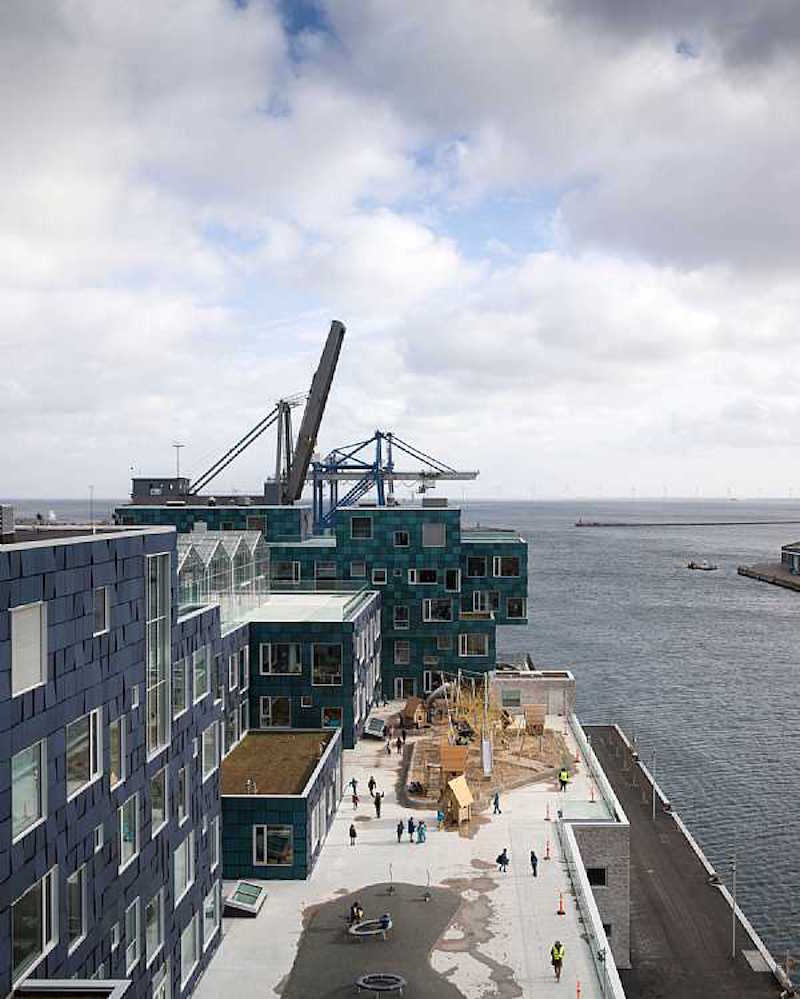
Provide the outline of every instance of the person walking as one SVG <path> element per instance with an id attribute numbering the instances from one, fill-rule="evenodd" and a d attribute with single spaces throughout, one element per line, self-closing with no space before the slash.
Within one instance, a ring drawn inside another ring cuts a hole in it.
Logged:
<path id="1" fill-rule="evenodd" d="M 422 843 L 426 842 L 427 832 L 427 826 L 425 821 L 421 820 L 418 826 L 417 831 L 417 843 Z"/>
<path id="2" fill-rule="evenodd" d="M 445 815 L 443 809 L 439 808 L 436 815 L 437 821 L 437 828 L 440 832 L 444 829 Z"/>
<path id="3" fill-rule="evenodd" d="M 538 858 L 534 849 L 532 849 L 530 853 L 530 860 L 532 871 L 533 876 L 535 879 L 538 875 Z"/>
<path id="4" fill-rule="evenodd" d="M 358 780 L 353 776 L 349 782 L 349 786 L 351 786 L 353 794 L 357 794 L 357 786 Z"/>
<path id="5" fill-rule="evenodd" d="M 556 982 L 560 981 L 565 953 L 564 945 L 557 939 L 551 948 L 550 954 L 552 963 L 554 970 Z"/>
<path id="6" fill-rule="evenodd" d="M 395 743 L 396 749 L 398 756 L 402 751 L 402 741 L 400 737 L 401 736 L 398 736 Z"/>
<path id="7" fill-rule="evenodd" d="M 408 817 L 407 828 L 409 836 L 409 842 L 414 843 L 414 833 L 416 828 L 416 824 L 413 817 Z"/>
<path id="8" fill-rule="evenodd" d="M 404 745 L 406 744 L 407 734 L 405 727 L 403 727 L 401 731 L 402 744 Z"/>
<path id="9" fill-rule="evenodd" d="M 381 817 L 382 798 L 384 797 L 384 793 L 376 792 L 374 796 L 374 803 L 376 815 L 377 819 Z"/>
<path id="10" fill-rule="evenodd" d="M 494 794 L 493 801 L 493 814 L 502 814 L 500 804 L 499 791 L 496 790 Z"/>
<path id="11" fill-rule="evenodd" d="M 509 858 L 507 852 L 507 848 L 504 848 L 501 854 L 495 859 L 498 864 L 500 872 L 506 873 L 509 863 Z"/>
<path id="12" fill-rule="evenodd" d="M 396 828 L 397 838 L 397 842 L 401 844 L 404 830 L 404 824 L 402 820 L 399 820 Z"/>
<path id="13" fill-rule="evenodd" d="M 374 797 L 374 791 L 376 784 L 375 778 L 371 775 L 368 783 L 368 787 L 371 797 Z"/>
<path id="14" fill-rule="evenodd" d="M 562 767 L 558 774 L 558 779 L 560 787 L 560 792 L 565 792 L 567 785 L 569 781 L 569 773 L 566 767 Z"/>
<path id="15" fill-rule="evenodd" d="M 358 809 L 359 799 L 357 793 L 353 792 L 352 797 L 352 802 L 354 811 Z"/>
<path id="16" fill-rule="evenodd" d="M 387 755 L 391 755 L 391 740 L 387 739 L 386 745 L 386 749 L 385 750 Z"/>
<path id="17" fill-rule="evenodd" d="M 352 822 L 349 829 L 350 843 L 351 847 L 356 845 L 357 832 L 354 824 Z"/>

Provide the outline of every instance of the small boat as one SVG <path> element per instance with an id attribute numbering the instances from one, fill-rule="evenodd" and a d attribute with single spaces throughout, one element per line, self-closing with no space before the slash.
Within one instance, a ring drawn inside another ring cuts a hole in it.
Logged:
<path id="1" fill-rule="evenodd" d="M 687 564 L 687 568 L 691 570 L 708 571 L 713 571 L 718 570 L 719 566 L 714 564 L 710 564 L 708 561 L 704 560 L 700 562 L 696 562 L 693 560 Z"/>

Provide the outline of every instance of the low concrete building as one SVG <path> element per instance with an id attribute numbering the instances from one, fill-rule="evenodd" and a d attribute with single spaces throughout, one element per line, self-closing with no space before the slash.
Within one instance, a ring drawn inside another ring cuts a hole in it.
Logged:
<path id="1" fill-rule="evenodd" d="M 528 705 L 544 705 L 546 714 L 567 717 L 575 710 L 575 679 L 571 671 L 562 669 L 540 669 L 535 666 L 527 654 L 518 659 L 499 661 L 492 679 L 492 689 L 497 695 L 500 706 L 513 714 L 524 714 L 524 708 Z"/>

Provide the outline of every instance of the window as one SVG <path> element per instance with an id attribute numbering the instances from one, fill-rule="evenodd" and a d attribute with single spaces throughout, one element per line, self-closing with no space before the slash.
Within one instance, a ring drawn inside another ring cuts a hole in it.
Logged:
<path id="1" fill-rule="evenodd" d="M 501 689 L 501 704 L 504 708 L 521 706 L 521 691 L 518 689 Z"/>
<path id="2" fill-rule="evenodd" d="M 372 539 L 373 533 L 372 516 L 351 516 L 351 539 L 368 540 Z"/>
<path id="3" fill-rule="evenodd" d="M 337 569 L 336 562 L 315 562 L 315 579 L 331 580 L 337 578 Z"/>
<path id="4" fill-rule="evenodd" d="M 407 630 L 409 627 L 409 607 L 405 605 L 395 605 L 394 610 L 393 625 L 396 630 Z"/>
<path id="5" fill-rule="evenodd" d="M 234 653 L 229 656 L 228 671 L 228 682 L 229 690 L 234 690 L 238 684 L 238 653 Z"/>
<path id="6" fill-rule="evenodd" d="M 489 603 L 489 609 L 493 611 L 498 611 L 500 606 L 500 595 L 498 591 L 488 591 Z"/>
<path id="7" fill-rule="evenodd" d="M 309 695 L 301 695 L 301 708 L 307 709 L 313 707 L 313 698 Z"/>
<path id="8" fill-rule="evenodd" d="M 109 592 L 106 586 L 94 588 L 94 616 L 93 635 L 97 636 L 109 631 Z"/>
<path id="9" fill-rule="evenodd" d="M 421 569 L 408 569 L 408 581 L 410 585 L 415 585 L 420 584 L 427 585 L 436 584 L 438 581 L 438 570 L 429 568 Z"/>
<path id="10" fill-rule="evenodd" d="M 140 905 L 139 898 L 136 898 L 132 904 L 126 909 L 125 918 L 125 930 L 126 948 L 125 955 L 126 975 L 129 975 L 139 959 L 139 935 Z"/>
<path id="11" fill-rule="evenodd" d="M 185 767 L 181 767 L 178 771 L 176 792 L 177 802 L 177 817 L 179 825 L 183 823 L 189 817 L 188 784 L 186 778 L 186 771 Z"/>
<path id="12" fill-rule="evenodd" d="M 209 852 L 210 870 L 213 872 L 219 864 L 220 844 L 220 820 L 219 816 L 215 816 L 211 821 L 211 834 L 209 842 Z"/>
<path id="13" fill-rule="evenodd" d="M 199 961 L 200 953 L 200 946 L 199 935 L 200 929 L 199 914 L 195 913 L 181 935 L 181 989 L 185 988 Z"/>
<path id="14" fill-rule="evenodd" d="M 199 742 L 196 736 L 192 741 L 192 758 L 197 759 L 199 751 Z"/>
<path id="15" fill-rule="evenodd" d="M 293 827 L 277 825 L 253 825 L 253 861 L 254 865 L 292 866 L 293 862 Z"/>
<path id="16" fill-rule="evenodd" d="M 192 657 L 193 679 L 194 703 L 196 703 L 208 694 L 210 687 L 210 681 L 208 667 L 208 651 L 206 646 L 204 646 L 194 652 Z"/>
<path id="17" fill-rule="evenodd" d="M 96 853 L 100 851 L 104 844 L 104 828 L 101 823 L 94 828 L 93 835 L 94 852 Z"/>
<path id="18" fill-rule="evenodd" d="M 213 721 L 203 732 L 202 739 L 202 778 L 204 782 L 207 779 L 216 771 L 218 764 L 218 729 L 217 722 Z"/>
<path id="19" fill-rule="evenodd" d="M 170 988 L 169 959 L 161 964 L 152 977 L 152 999 L 170 999 Z"/>
<path id="20" fill-rule="evenodd" d="M 342 644 L 313 644 L 312 649 L 312 685 L 342 685 Z"/>
<path id="21" fill-rule="evenodd" d="M 446 598 L 435 598 L 423 600 L 423 622 L 452 621 L 453 617 L 452 612 L 452 599 L 448 597 Z"/>
<path id="22" fill-rule="evenodd" d="M 607 869 L 599 867 L 587 867 L 586 870 L 587 878 L 590 886 L 594 887 L 607 886 Z"/>
<path id="23" fill-rule="evenodd" d="M 603 923 L 603 929 L 606 937 L 609 938 L 612 934 L 612 924 L 608 923 Z"/>
<path id="24" fill-rule="evenodd" d="M 109 781 L 111 791 L 125 780 L 125 720 L 124 715 L 110 724 Z"/>
<path id="25" fill-rule="evenodd" d="M 461 573 L 460 569 L 445 569 L 445 590 L 451 592 L 459 592 L 461 587 Z"/>
<path id="26" fill-rule="evenodd" d="M 489 608 L 489 602 L 488 593 L 485 591 L 474 591 L 473 594 L 472 609 L 474 613 L 487 613 Z"/>
<path id="27" fill-rule="evenodd" d="M 520 573 L 520 560 L 518 556 L 501 556 L 493 558 L 493 575 L 496 577 L 519 577 Z"/>
<path id="28" fill-rule="evenodd" d="M 120 858 L 119 869 L 121 873 L 138 855 L 139 849 L 138 806 L 138 793 L 131 796 L 118 810 L 120 841 Z"/>
<path id="29" fill-rule="evenodd" d="M 432 671 L 426 669 L 423 673 L 423 693 L 429 693 L 433 690 Z"/>
<path id="30" fill-rule="evenodd" d="M 240 737 L 243 737 L 249 730 L 249 700 L 243 700 L 240 704 L 239 708 L 240 722 Z"/>
<path id="31" fill-rule="evenodd" d="M 322 728 L 341 728 L 342 724 L 342 707 L 324 707 L 322 710 Z"/>
<path id="32" fill-rule="evenodd" d="M 150 900 L 145 909 L 145 949 L 146 965 L 150 965 L 163 946 L 164 942 L 164 890 L 163 888 Z"/>
<path id="33" fill-rule="evenodd" d="M 246 646 L 240 650 L 240 691 L 245 692 L 249 687 L 249 646 Z"/>
<path id="34" fill-rule="evenodd" d="M 86 890 L 85 865 L 67 879 L 66 884 L 67 933 L 68 953 L 72 953 L 86 936 Z"/>
<path id="35" fill-rule="evenodd" d="M 265 643 L 260 646 L 260 671 L 263 676 L 271 673 L 286 675 L 294 674 L 298 675 L 302 673 L 301 650 L 301 643 Z"/>
<path id="36" fill-rule="evenodd" d="M 223 671 L 223 657 L 217 654 L 214 658 L 214 697 L 215 703 L 223 702 L 224 698 L 225 681 Z"/>
<path id="37" fill-rule="evenodd" d="M 474 578 L 485 577 L 487 574 L 487 560 L 485 556 L 468 556 L 467 560 L 466 575 L 469 578 Z"/>
<path id="38" fill-rule="evenodd" d="M 186 659 L 182 658 L 172 665 L 172 709 L 173 719 L 178 717 L 188 709 L 188 672 Z"/>
<path id="39" fill-rule="evenodd" d="M 428 522 L 424 522 L 422 526 L 422 543 L 423 547 L 445 547 L 446 543 L 446 527 L 444 523 Z"/>
<path id="40" fill-rule="evenodd" d="M 372 582 L 376 585 L 385 585 L 387 581 L 387 569 L 384 567 L 377 567 L 372 569 Z"/>
<path id="41" fill-rule="evenodd" d="M 46 606 L 42 601 L 18 607 L 11 608 L 11 651 L 12 697 L 46 682 L 47 619 Z"/>
<path id="42" fill-rule="evenodd" d="M 526 599 L 518 597 L 507 597 L 507 619 L 525 619 L 527 615 Z"/>
<path id="43" fill-rule="evenodd" d="M 102 753 L 100 709 L 98 709 L 67 725 L 66 730 L 66 763 L 67 795 L 69 799 L 83 791 L 89 784 L 100 776 Z"/>
<path id="44" fill-rule="evenodd" d="M 270 574 L 273 581 L 287 583 L 298 583 L 301 579 L 301 567 L 299 561 L 277 561 L 271 563 L 270 570 Z"/>
<path id="45" fill-rule="evenodd" d="M 169 697 L 170 692 L 169 669 L 171 661 L 171 598 L 170 553 L 147 557 L 146 614 L 146 633 L 147 735 L 147 755 L 151 758 L 166 747 L 170 738 Z"/>
<path id="46" fill-rule="evenodd" d="M 363 561 L 354 561 L 350 563 L 350 578 L 366 578 L 366 563 Z"/>
<path id="47" fill-rule="evenodd" d="M 151 837 L 156 835 L 165 825 L 168 817 L 167 808 L 167 768 L 163 768 L 151 778 L 150 785 L 151 819 Z"/>
<path id="48" fill-rule="evenodd" d="M 16 840 L 44 819 L 46 812 L 46 741 L 41 741 L 14 755 L 11 762 L 12 790 L 12 838 Z"/>
<path id="49" fill-rule="evenodd" d="M 221 908 L 220 899 L 220 882 L 216 881 L 209 892 L 205 897 L 203 905 L 203 946 L 204 950 L 208 947 L 219 928 L 220 924 L 220 912 Z"/>
<path id="50" fill-rule="evenodd" d="M 131 690 L 131 709 L 133 710 L 138 709 L 140 701 L 139 700 L 139 684 L 133 684 Z"/>
<path id="51" fill-rule="evenodd" d="M 15 985 L 22 976 L 30 972 L 56 944 L 58 940 L 57 868 L 53 868 L 14 902 L 11 909 L 12 963 L 12 980 Z"/>
<path id="52" fill-rule="evenodd" d="M 260 701 L 260 728 L 291 727 L 291 703 L 289 697 L 279 697 L 261 696 Z"/>
<path id="53" fill-rule="evenodd" d="M 489 647 L 489 636 L 484 633 L 468 633 L 459 635 L 459 657 L 480 656 L 487 656 Z"/>
<path id="54" fill-rule="evenodd" d="M 116 951 L 119 945 L 120 939 L 120 923 L 116 923 L 111 927 L 110 942 L 110 948 L 112 953 Z"/>
<path id="55" fill-rule="evenodd" d="M 176 908 L 194 881 L 194 831 L 191 830 L 174 852 L 173 870 L 174 878 L 174 904 Z"/>
<path id="56" fill-rule="evenodd" d="M 452 647 L 452 637 L 449 635 L 437 635 L 436 641 L 437 645 L 437 651 L 449 651 Z"/>
<path id="57" fill-rule="evenodd" d="M 239 740 L 239 713 L 235 706 L 226 714 L 225 725 L 225 747 L 224 751 L 226 755 Z"/>
<path id="58" fill-rule="evenodd" d="M 394 532 L 394 547 L 409 547 L 410 541 L 409 532 L 405 530 L 398 530 Z"/>
<path id="59" fill-rule="evenodd" d="M 407 640 L 395 640 L 394 645 L 394 665 L 408 665 L 410 661 L 410 642 Z"/>

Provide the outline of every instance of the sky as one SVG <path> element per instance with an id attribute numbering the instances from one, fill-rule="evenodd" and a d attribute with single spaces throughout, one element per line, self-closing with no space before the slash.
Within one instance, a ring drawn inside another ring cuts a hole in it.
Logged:
<path id="1" fill-rule="evenodd" d="M 345 322 L 347 335 L 318 441 L 321 452 L 387 429 L 458 468 L 481 470 L 477 482 L 450 488 L 453 496 L 544 499 L 577 496 L 787 496 L 796 490 L 800 406 L 793 371 L 800 368 L 800 6 L 793 0 L 373 0 L 140 0 L 4 0 L 0 9 L 0 495 L 30 497 L 125 496 L 131 474 L 169 474 L 174 468 L 173 442 L 183 442 L 182 471 L 198 475 L 285 395 L 307 390 L 332 318 Z M 272 438 L 254 446 L 214 484 L 217 491 L 258 489 L 274 463 Z"/>

